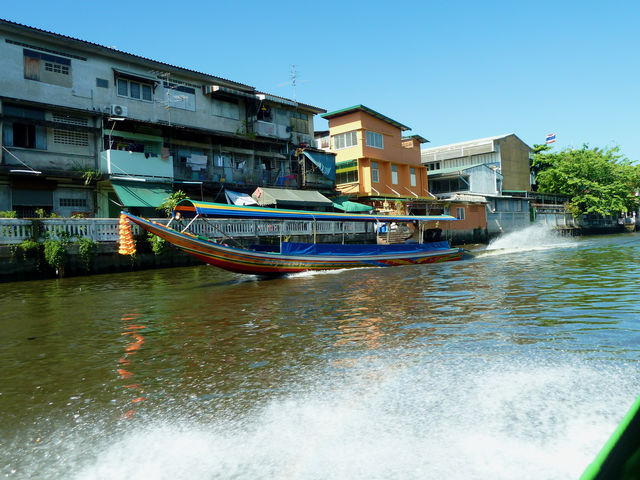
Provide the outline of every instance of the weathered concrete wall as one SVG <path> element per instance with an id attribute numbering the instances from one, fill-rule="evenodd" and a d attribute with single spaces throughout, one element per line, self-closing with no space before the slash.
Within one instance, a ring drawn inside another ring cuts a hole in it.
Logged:
<path id="1" fill-rule="evenodd" d="M 64 276 L 73 276 L 93 274 L 122 272 L 138 270 L 195 265 L 202 263 L 183 252 L 171 248 L 161 255 L 156 255 L 150 251 L 137 253 L 134 258 L 118 254 L 116 243 L 101 243 L 91 269 L 87 270 L 77 252 L 77 245 L 71 245 L 68 251 L 68 260 L 65 266 Z M 0 282 L 54 278 L 58 276 L 54 268 L 47 264 L 43 256 L 37 258 L 31 254 L 25 258 L 21 250 L 12 255 L 11 246 L 0 246 Z"/>

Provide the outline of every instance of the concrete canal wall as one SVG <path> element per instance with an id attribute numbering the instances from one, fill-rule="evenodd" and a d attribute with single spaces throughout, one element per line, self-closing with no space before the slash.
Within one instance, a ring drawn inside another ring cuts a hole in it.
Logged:
<path id="1" fill-rule="evenodd" d="M 60 277 L 61 269 L 64 276 L 70 276 L 196 265 L 201 265 L 201 262 L 167 244 L 154 252 L 146 234 L 133 224 L 132 229 L 136 245 L 136 254 L 132 257 L 118 254 L 118 241 L 119 234 L 118 219 L 75 219 L 63 218 L 41 219 L 2 219 L 0 221 L 0 282 L 50 278 Z M 372 227 L 358 222 L 317 222 L 315 232 L 311 223 L 290 221 L 278 222 L 253 222 L 225 220 L 221 221 L 198 221 L 191 224 L 189 230 L 193 233 L 221 240 L 232 236 L 234 243 L 246 247 L 252 244 L 278 244 L 281 238 L 285 240 L 305 242 L 316 240 L 323 243 L 363 243 L 376 241 Z M 43 246 L 46 239 L 60 240 L 68 239 L 70 243 L 66 249 L 66 259 L 62 268 L 57 270 L 46 261 Z M 95 243 L 96 248 L 89 259 L 80 254 L 79 239 L 89 239 Z M 157 219 L 165 225 L 168 219 Z"/>

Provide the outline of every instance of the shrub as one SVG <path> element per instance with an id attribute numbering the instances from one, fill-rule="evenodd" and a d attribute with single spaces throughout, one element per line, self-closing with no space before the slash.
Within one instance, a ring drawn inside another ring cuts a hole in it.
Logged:
<path id="1" fill-rule="evenodd" d="M 55 268 L 56 272 L 60 277 L 64 277 L 64 269 L 67 259 L 67 250 L 69 243 L 69 234 L 65 232 L 60 232 L 60 237 L 58 240 L 48 239 L 44 242 L 44 253 L 45 259 L 49 265 Z"/>
<path id="2" fill-rule="evenodd" d="M 155 255 L 161 255 L 167 251 L 168 251 L 168 243 L 163 239 L 153 234 L 148 233 L 147 239 L 151 247 L 151 249 Z"/>
<path id="3" fill-rule="evenodd" d="M 182 200 L 187 198 L 186 193 L 181 190 L 177 190 L 164 200 L 157 208 L 159 210 L 164 211 L 167 217 L 171 217 L 173 213 L 173 210 L 177 204 Z"/>
<path id="4" fill-rule="evenodd" d="M 97 242 L 93 241 L 92 239 L 83 237 L 78 239 L 78 253 L 81 260 L 86 270 L 90 271 L 93 265 L 98 250 L 98 246 Z"/>

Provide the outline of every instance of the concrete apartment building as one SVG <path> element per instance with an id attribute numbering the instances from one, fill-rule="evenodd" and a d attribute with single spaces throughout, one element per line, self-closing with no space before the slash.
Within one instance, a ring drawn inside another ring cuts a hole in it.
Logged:
<path id="1" fill-rule="evenodd" d="M 488 237 L 526 227 L 529 223 L 529 201 L 527 197 L 531 192 L 530 156 L 531 148 L 514 134 L 507 134 L 423 149 L 421 153 L 421 161 L 429 170 L 429 191 L 440 199 L 456 204 L 458 210 L 464 204 L 471 209 L 477 209 L 477 204 L 484 204 L 486 209 L 486 218 Z"/>
<path id="2" fill-rule="evenodd" d="M 371 205 L 381 211 L 394 207 L 394 201 L 399 200 L 417 213 L 425 213 L 425 201 L 431 198 L 428 191 L 427 168 L 420 163 L 420 145 L 428 141 L 417 135 L 405 136 L 401 134 L 410 128 L 362 104 L 320 115 L 329 121 L 329 131 L 316 136 L 316 146 L 336 153 L 336 187 L 342 194 L 351 196 L 359 202 Z"/>
<path id="3" fill-rule="evenodd" d="M 2 132 L 0 148 L 0 211 L 15 210 L 21 217 L 34 216 L 37 209 L 63 216 L 75 214 L 100 217 L 116 216 L 123 205 L 139 215 L 158 216 L 155 207 L 174 190 L 181 189 L 194 198 L 224 202 L 224 188 L 250 193 L 259 186 L 319 187 L 333 192 L 334 180 L 314 167 L 313 144 L 313 116 L 326 110 L 259 91 L 251 86 L 203 73 L 145 58 L 111 48 L 0 19 L 0 128 Z"/>

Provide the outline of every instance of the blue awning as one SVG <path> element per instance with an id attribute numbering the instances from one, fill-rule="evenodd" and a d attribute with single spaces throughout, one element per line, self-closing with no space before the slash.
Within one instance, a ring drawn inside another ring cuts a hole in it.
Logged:
<path id="1" fill-rule="evenodd" d="M 335 182 L 335 155 L 319 152 L 313 152 L 305 150 L 304 149 L 303 153 L 306 157 L 318 167 L 324 176 Z"/>

